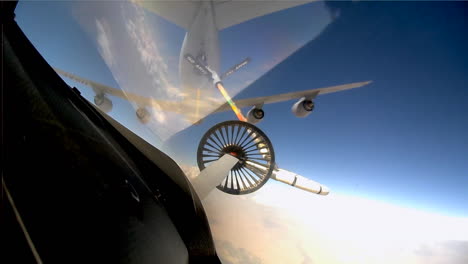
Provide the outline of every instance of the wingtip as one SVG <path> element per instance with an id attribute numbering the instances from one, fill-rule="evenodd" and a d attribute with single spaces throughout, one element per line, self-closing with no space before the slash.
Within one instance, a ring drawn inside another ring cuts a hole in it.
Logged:
<path id="1" fill-rule="evenodd" d="M 329 194 L 330 193 L 330 189 L 326 186 L 325 185 L 321 185 L 321 190 L 319 194 L 325 196 Z"/>
<path id="2" fill-rule="evenodd" d="M 53 70 L 60 75 L 64 75 L 69 74 L 63 70 L 60 69 L 56 67 L 52 67 Z"/>

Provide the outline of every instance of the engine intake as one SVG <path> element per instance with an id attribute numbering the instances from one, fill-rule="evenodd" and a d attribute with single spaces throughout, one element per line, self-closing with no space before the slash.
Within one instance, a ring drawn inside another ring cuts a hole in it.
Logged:
<path id="1" fill-rule="evenodd" d="M 252 124 L 254 124 L 258 123 L 263 119 L 265 114 L 263 110 L 259 108 L 253 107 L 247 114 L 247 121 Z"/>
<path id="2" fill-rule="evenodd" d="M 313 101 L 308 99 L 302 98 L 292 106 L 292 111 L 296 117 L 305 117 L 309 115 L 313 110 L 315 106 L 315 105 Z"/>
<path id="3" fill-rule="evenodd" d="M 112 101 L 109 99 L 103 94 L 99 94 L 94 97 L 94 102 L 103 112 L 108 113 L 112 110 L 113 106 Z"/>
<path id="4" fill-rule="evenodd" d="M 151 115 L 149 111 L 145 108 L 143 107 L 141 107 L 136 110 L 136 115 L 139 121 L 143 124 L 147 124 L 151 119 Z"/>

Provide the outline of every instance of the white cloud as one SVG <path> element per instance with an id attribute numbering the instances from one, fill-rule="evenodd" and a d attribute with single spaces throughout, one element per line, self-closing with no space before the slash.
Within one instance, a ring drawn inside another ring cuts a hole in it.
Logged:
<path id="1" fill-rule="evenodd" d="M 233 247 L 244 248 L 266 263 L 464 263 L 468 257 L 468 218 L 450 217 L 402 207 L 377 201 L 341 195 L 317 196 L 279 183 L 271 182 L 253 194 L 239 196 L 227 195 L 215 189 L 203 202 L 210 221 L 214 238 L 232 243 Z M 221 248 L 220 254 L 224 254 Z"/>
<path id="2" fill-rule="evenodd" d="M 244 248 L 235 247 L 231 242 L 227 241 L 215 241 L 218 250 L 218 254 L 221 259 L 223 264 L 243 264 L 247 263 L 254 264 L 260 264 L 262 263 L 261 259 L 256 256 L 251 252 Z"/>
<path id="3" fill-rule="evenodd" d="M 134 6 L 133 12 L 129 12 L 127 8 L 122 10 L 126 18 L 125 25 L 126 30 L 140 57 L 140 59 L 145 66 L 147 73 L 150 77 L 152 82 L 152 86 L 157 90 L 164 94 L 157 94 L 168 99 L 180 99 L 181 94 L 178 88 L 175 87 L 170 81 L 168 77 L 168 66 L 165 61 L 156 44 L 162 40 L 157 38 L 153 31 L 154 26 L 147 22 L 146 16 L 141 7 Z"/>
<path id="4" fill-rule="evenodd" d="M 98 44 L 99 51 L 104 60 L 108 66 L 108 67 L 112 67 L 115 63 L 114 58 L 112 54 L 112 43 L 110 40 L 111 30 L 107 22 L 103 19 L 99 20 L 100 19 L 96 19 L 97 40 Z"/>
<path id="5" fill-rule="evenodd" d="M 96 2 L 92 4 L 76 3 L 73 8 L 74 17 L 95 42 L 100 55 L 108 67 L 118 85 L 115 89 L 120 89 L 126 94 L 132 93 L 150 99 L 154 99 L 152 105 L 147 105 L 144 101 L 134 102 L 129 102 L 131 106 L 109 95 L 114 104 L 114 109 L 110 114 L 120 122 L 135 131 L 140 131 L 144 129 L 149 129 L 163 142 L 176 133 L 191 125 L 183 115 L 168 111 L 162 108 L 163 104 L 157 104 L 157 100 L 166 101 L 176 101 L 186 96 L 177 88 L 178 72 L 177 68 L 178 56 L 174 54 L 173 49 L 167 47 L 169 43 L 173 43 L 173 36 L 167 36 L 158 31 L 159 27 L 158 20 L 153 18 L 151 13 L 146 12 L 139 6 L 125 1 L 115 3 L 111 5 Z M 141 107 L 145 107 L 151 114 L 150 122 L 140 126 L 134 113 L 127 113 L 123 111 L 135 111 Z M 104 84 L 113 86 L 111 83 Z M 88 75 L 83 78 L 90 78 Z"/>
<path id="6" fill-rule="evenodd" d="M 197 166 L 193 166 L 182 164 L 180 164 L 180 167 L 187 177 L 191 180 L 195 179 L 199 174 L 200 172 L 199 168 Z"/>

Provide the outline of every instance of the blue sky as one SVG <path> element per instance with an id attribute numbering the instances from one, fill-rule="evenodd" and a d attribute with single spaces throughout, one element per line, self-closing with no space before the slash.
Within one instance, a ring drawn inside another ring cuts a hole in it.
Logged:
<path id="1" fill-rule="evenodd" d="M 314 3 L 250 21 L 220 32 L 223 70 L 250 55 L 252 63 L 226 84 L 227 89 L 242 81 L 253 81 L 291 52 L 301 48 L 236 96 L 243 98 L 323 87 L 359 81 L 374 80 L 371 85 L 350 91 L 319 96 L 313 113 L 305 119 L 295 118 L 290 110 L 293 101 L 265 106 L 266 118 L 259 126 L 270 138 L 274 145 L 278 164 L 282 167 L 330 186 L 333 192 L 368 198 L 452 216 L 468 217 L 468 49 L 466 3 L 446 3 L 434 2 L 412 3 L 401 2 L 331 4 L 334 8 L 339 10 L 339 15 L 332 23 L 323 3 Z M 68 2 L 20 2 L 17 9 L 17 22 L 50 64 L 79 75 L 115 87 L 120 87 L 101 57 L 92 34 L 76 18 L 79 13 L 75 4 Z M 177 156 L 180 160 L 190 163 L 200 137 L 210 127 L 218 122 L 236 118 L 232 112 L 208 116 L 202 125 L 181 131 L 163 145 L 155 137 L 155 133 L 135 120 L 132 108 L 122 100 L 113 98 L 114 108 L 112 115 L 152 143 Z M 150 23 L 158 24 L 158 34 L 169 37 L 158 46 L 167 59 L 177 57 L 184 35 L 182 29 L 149 13 Z M 87 8 L 92 10 L 96 4 L 94 16 L 104 16 L 116 7 L 115 3 L 91 2 Z M 84 97 L 92 99 L 93 93 L 83 88 Z M 110 8 L 103 12 L 103 4 Z"/>

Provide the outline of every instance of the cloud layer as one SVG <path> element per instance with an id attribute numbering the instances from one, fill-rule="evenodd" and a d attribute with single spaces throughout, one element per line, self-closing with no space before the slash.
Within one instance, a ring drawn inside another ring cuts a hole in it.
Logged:
<path id="1" fill-rule="evenodd" d="M 215 190 L 205 199 L 204 203 L 215 239 L 224 243 L 217 243 L 219 254 L 233 263 L 239 263 L 231 259 L 232 248 L 248 251 L 252 258 L 252 262 L 241 262 L 245 263 L 282 263 L 454 263 L 458 264 L 467 263 L 468 253 L 468 219 L 443 216 L 366 199 L 339 195 L 324 197 L 303 192 L 282 184 L 271 182 L 255 193 L 241 196 L 232 196 Z"/>

